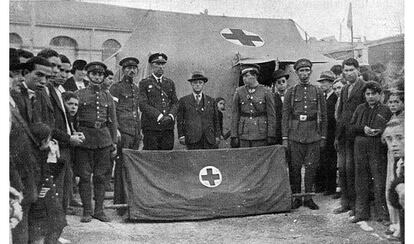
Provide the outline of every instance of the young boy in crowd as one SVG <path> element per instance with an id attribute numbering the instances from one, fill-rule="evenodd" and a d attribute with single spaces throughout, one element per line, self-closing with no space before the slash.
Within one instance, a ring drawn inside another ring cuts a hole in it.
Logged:
<path id="1" fill-rule="evenodd" d="M 404 243 L 404 197 L 405 193 L 404 186 L 404 144 L 404 119 L 392 118 L 388 124 L 382 136 L 382 138 L 386 143 L 388 147 L 388 159 L 387 180 L 387 189 L 386 194 L 391 223 L 389 228 L 386 232 L 388 240 L 396 240 L 400 239 Z M 390 173 L 388 170 L 392 167 Z"/>
<path id="2" fill-rule="evenodd" d="M 391 117 L 391 110 L 380 102 L 381 94 L 382 90 L 381 85 L 374 81 L 368 81 L 362 91 L 365 96 L 366 102 L 357 106 L 350 122 L 350 131 L 355 138 L 354 143 L 355 179 L 356 200 L 355 215 L 350 222 L 355 223 L 370 219 L 370 209 L 369 196 L 370 191 L 369 187 L 371 178 L 373 180 L 374 189 L 376 221 L 380 222 L 388 220 L 387 210 L 385 197 L 386 163 L 386 149 L 384 145 L 381 141 L 381 135 L 385 128 L 387 123 Z"/>
<path id="3" fill-rule="evenodd" d="M 387 158 L 388 158 L 387 166 L 386 189 L 386 198 L 389 215 L 391 224 L 386 232 L 387 235 L 389 235 L 389 239 L 398 239 L 400 236 L 399 210 L 392 206 L 389 193 L 391 185 L 395 178 L 395 159 L 392 146 L 393 140 L 401 140 L 401 137 L 404 138 L 404 134 L 401 135 L 401 130 L 397 130 L 392 127 L 387 127 L 386 131 L 384 131 L 383 138 L 387 144 L 388 148 Z M 399 120 L 404 123 L 404 96 L 403 92 L 399 92 L 395 91 L 390 94 L 387 104 L 390 109 L 392 113 L 392 120 Z M 398 138 L 394 138 L 397 136 Z"/>

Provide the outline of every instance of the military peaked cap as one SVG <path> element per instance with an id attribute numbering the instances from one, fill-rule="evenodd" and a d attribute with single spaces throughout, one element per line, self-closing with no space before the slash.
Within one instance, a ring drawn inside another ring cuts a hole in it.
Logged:
<path id="1" fill-rule="evenodd" d="M 124 67 L 133 66 L 138 67 L 139 61 L 137 58 L 133 57 L 127 57 L 123 59 L 119 62 L 120 67 L 121 66 Z"/>
<path id="2" fill-rule="evenodd" d="M 148 62 L 151 63 L 166 63 L 168 59 L 167 55 L 163 53 L 154 53 L 149 56 L 149 58 Z"/>
<path id="3" fill-rule="evenodd" d="M 104 73 L 107 68 L 107 67 L 104 63 L 96 61 L 95 62 L 91 62 L 86 65 L 85 68 L 87 71 L 88 72 L 95 71 L 99 71 Z"/>
<path id="4" fill-rule="evenodd" d="M 300 59 L 296 61 L 294 65 L 294 69 L 297 70 L 301 68 L 306 67 L 312 68 L 312 62 L 310 60 L 303 58 L 304 59 Z"/>

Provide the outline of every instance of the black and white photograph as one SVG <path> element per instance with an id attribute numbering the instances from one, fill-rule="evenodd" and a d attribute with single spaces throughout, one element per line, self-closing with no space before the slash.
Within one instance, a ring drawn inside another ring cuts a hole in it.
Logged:
<path id="1" fill-rule="evenodd" d="M 405 0 L 69 0 L 10 0 L 2 7 L 8 23 L 9 80 L 4 112 L 9 114 L 2 127 L 9 144 L 4 147 L 4 188 L 9 184 L 8 227 L 4 226 L 2 240 L 11 244 L 243 243 L 356 243 L 409 243 L 410 232 L 406 230 L 405 187 L 405 62 L 408 58 L 405 42 L 409 11 Z M 4 30 L 3 46 L 6 53 L 7 34 Z"/>

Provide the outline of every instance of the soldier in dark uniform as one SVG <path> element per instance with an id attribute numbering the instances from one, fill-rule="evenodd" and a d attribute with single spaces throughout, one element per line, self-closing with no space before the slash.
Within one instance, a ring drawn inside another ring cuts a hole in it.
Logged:
<path id="1" fill-rule="evenodd" d="M 91 62 L 86 65 L 87 75 L 91 81 L 89 86 L 76 92 L 79 98 L 79 103 L 78 116 L 79 126 L 78 131 L 83 132 L 85 139 L 83 144 L 76 148 L 77 168 L 77 172 L 80 177 L 79 187 L 83 208 L 83 216 L 80 222 L 90 222 L 92 216 L 91 174 L 93 174 L 93 178 L 95 207 L 93 217 L 101 221 L 106 222 L 110 221 L 103 211 L 103 202 L 104 200 L 106 175 L 109 170 L 111 165 L 110 158 L 111 151 L 116 151 L 117 129 L 117 122 L 114 102 L 109 92 L 103 90 L 101 86 L 104 79 L 104 73 L 107 66 L 100 62 Z"/>
<path id="2" fill-rule="evenodd" d="M 139 86 L 139 105 L 142 112 L 142 126 L 144 150 L 172 150 L 174 145 L 174 127 L 178 105 L 178 101 L 174 82 L 170 79 L 164 76 L 164 68 L 167 61 L 167 56 L 163 53 L 157 53 L 150 55 L 149 60 L 152 72 L 150 76 L 140 81 Z"/>
<path id="3" fill-rule="evenodd" d="M 233 100 L 231 134 L 231 147 L 256 147 L 276 144 L 275 131 L 276 117 L 275 111 L 274 100 L 271 90 L 258 83 L 257 78 L 259 74 L 259 66 L 255 64 L 251 64 L 242 68 L 241 75 L 245 85 L 237 88 L 233 98 Z"/>
<path id="4" fill-rule="evenodd" d="M 310 76 L 312 72 L 312 63 L 306 59 L 300 59 L 293 65 L 300 80 L 300 83 L 288 89 L 283 105 L 282 126 L 282 133 L 283 145 L 287 147 L 290 152 L 291 158 L 291 167 L 290 174 L 292 193 L 301 193 L 301 171 L 302 165 L 305 165 L 305 192 L 309 193 L 313 191 L 314 177 L 320 155 L 320 147 L 324 147 L 327 131 L 327 124 L 326 103 L 321 89 L 309 83 Z M 313 201 L 311 196 L 305 196 L 304 206 L 314 209 L 320 208 Z M 293 203 L 292 208 L 294 209 L 299 208 L 302 204 L 302 199 L 296 198 Z"/>
<path id="5" fill-rule="evenodd" d="M 122 148 L 126 148 L 138 150 L 141 138 L 141 123 L 139 113 L 139 104 L 138 97 L 139 93 L 137 85 L 134 84 L 133 79 L 138 74 L 138 66 L 139 60 L 133 57 L 128 57 L 121 60 L 118 64 L 122 66 L 123 77 L 121 81 L 111 86 L 110 92 L 116 102 L 116 110 L 119 127 L 118 129 L 122 138 L 118 146 L 118 151 L 119 157 L 116 161 L 114 176 L 114 204 L 122 204 L 126 203 L 123 182 L 123 176 L 122 169 L 123 171 Z M 118 211 L 119 215 L 123 213 L 123 211 Z"/>

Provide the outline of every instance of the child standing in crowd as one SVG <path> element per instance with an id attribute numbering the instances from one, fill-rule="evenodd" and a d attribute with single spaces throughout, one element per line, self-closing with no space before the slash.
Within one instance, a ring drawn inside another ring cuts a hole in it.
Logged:
<path id="1" fill-rule="evenodd" d="M 225 110 L 226 102 L 224 98 L 223 97 L 219 97 L 215 99 L 217 100 L 216 101 L 218 110 L 218 114 L 219 126 L 222 133 L 220 137 L 221 140 L 227 140 L 230 135 L 230 131 L 229 131 L 226 133 L 224 133 L 223 128 L 223 114 Z"/>
<path id="2" fill-rule="evenodd" d="M 391 223 L 389 229 L 385 232 L 389 240 L 396 240 L 400 239 L 404 244 L 404 197 L 405 193 L 404 186 L 404 143 L 404 119 L 392 118 L 388 124 L 383 134 L 382 138 L 386 143 L 388 147 L 388 157 L 387 180 L 386 184 L 387 188 L 386 192 L 387 204 L 389 211 Z M 394 96 L 391 94 L 390 99 Z"/>
<path id="3" fill-rule="evenodd" d="M 386 198 L 388 210 L 390 216 L 390 220 L 391 224 L 386 232 L 387 235 L 391 235 L 389 239 L 398 239 L 400 236 L 400 228 L 399 213 L 398 209 L 392 206 L 390 199 L 389 193 L 391 185 L 395 178 L 395 170 L 396 166 L 395 163 L 396 161 L 394 155 L 392 145 L 389 143 L 392 143 L 391 139 L 393 139 L 394 135 L 390 135 L 390 133 L 395 131 L 391 129 L 386 128 L 388 129 L 384 132 L 383 137 L 388 146 L 387 161 L 387 167 L 386 190 Z M 387 104 L 390 109 L 392 113 L 392 120 L 399 120 L 404 123 L 404 96 L 403 92 L 399 92 L 395 91 L 390 94 Z M 404 136 L 404 134 L 401 135 Z"/>

